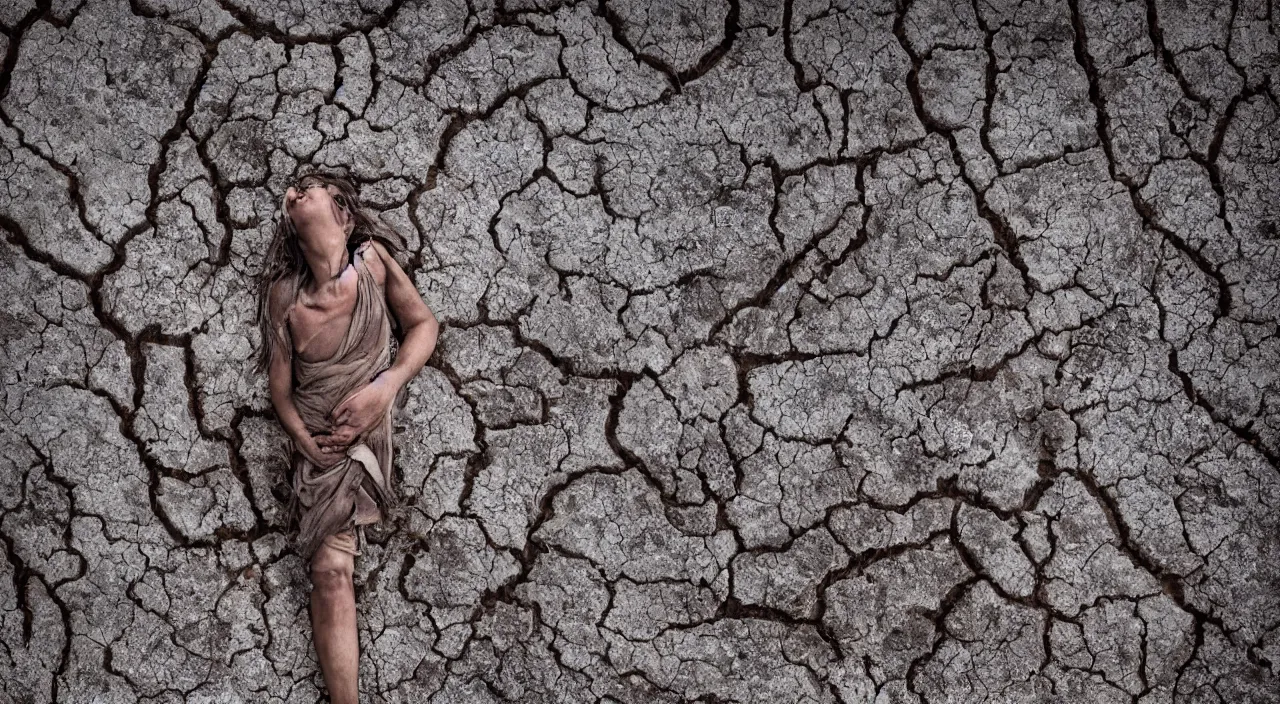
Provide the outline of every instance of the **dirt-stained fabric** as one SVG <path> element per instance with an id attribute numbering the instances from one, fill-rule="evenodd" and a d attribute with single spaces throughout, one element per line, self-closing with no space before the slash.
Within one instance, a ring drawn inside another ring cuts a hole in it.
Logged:
<path id="1" fill-rule="evenodd" d="M 392 415 L 400 399 L 388 408 L 385 417 L 347 448 L 344 459 L 324 470 L 311 463 L 290 438 L 293 493 L 288 512 L 289 520 L 299 516 L 296 550 L 308 560 L 322 543 L 347 545 L 347 537 L 335 534 L 384 519 L 386 511 L 400 505 L 392 483 Z M 335 354 L 325 361 L 309 362 L 293 355 L 294 403 L 309 433 L 328 432 L 331 411 L 350 395 L 366 385 L 391 364 L 391 324 L 384 294 L 363 261 L 370 251 L 366 243 L 354 256 L 358 278 L 356 303 L 349 326 Z M 346 552 L 361 554 L 353 545 Z"/>
<path id="2" fill-rule="evenodd" d="M 322 540 L 323 544 L 340 551 L 348 553 L 354 556 L 358 556 L 363 553 L 357 548 L 363 544 L 363 536 L 358 540 L 356 535 L 350 530 L 345 530 L 340 532 L 328 535 Z M 362 535 L 363 532 L 363 525 L 356 528 Z"/>

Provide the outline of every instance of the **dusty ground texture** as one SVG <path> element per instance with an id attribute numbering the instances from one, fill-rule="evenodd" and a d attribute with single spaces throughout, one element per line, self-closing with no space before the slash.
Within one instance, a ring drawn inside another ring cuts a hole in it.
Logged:
<path id="1" fill-rule="evenodd" d="M 399 418 L 397 473 L 412 506 L 357 562 L 362 688 L 372 702 L 1265 702 L 1280 699 L 1280 239 L 1280 139 L 1275 8 L 1258 0 L 842 3 L 699 0 L 458 1 L 9 0 L 0 13 L 0 272 L 0 434 L 0 702 L 315 702 L 325 697 L 310 640 L 306 566 L 287 547 L 284 445 L 261 379 L 248 371 L 256 341 L 252 284 L 284 185 L 307 163 L 350 168 L 368 201 L 411 240 L 407 267 L 443 324 L 439 347 Z"/>

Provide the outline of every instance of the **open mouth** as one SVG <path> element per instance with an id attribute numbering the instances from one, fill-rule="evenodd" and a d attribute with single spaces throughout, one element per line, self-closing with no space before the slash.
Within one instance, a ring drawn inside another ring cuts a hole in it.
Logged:
<path id="1" fill-rule="evenodd" d="M 294 185 L 290 187 L 294 190 L 294 196 L 290 199 L 286 199 L 286 205 L 290 207 L 295 205 L 306 196 L 309 188 L 320 187 L 322 184 L 314 183 L 306 184 Z"/>

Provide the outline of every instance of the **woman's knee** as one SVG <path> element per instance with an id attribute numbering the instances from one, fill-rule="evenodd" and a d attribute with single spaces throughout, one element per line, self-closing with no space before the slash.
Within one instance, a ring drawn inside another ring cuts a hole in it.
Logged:
<path id="1" fill-rule="evenodd" d="M 351 588 L 352 584 L 353 564 L 353 556 L 349 554 L 326 545 L 322 545 L 316 552 L 311 561 L 310 571 L 313 589 L 328 591 L 334 591 Z"/>

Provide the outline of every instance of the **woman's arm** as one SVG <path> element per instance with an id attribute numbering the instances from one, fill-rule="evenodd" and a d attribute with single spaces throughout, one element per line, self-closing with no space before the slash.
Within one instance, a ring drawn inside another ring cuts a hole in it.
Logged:
<path id="1" fill-rule="evenodd" d="M 385 290 L 389 307 L 395 315 L 405 333 L 405 337 L 399 348 L 394 364 L 379 376 L 384 377 L 396 392 L 416 376 L 434 351 L 438 337 L 438 321 L 412 281 L 381 243 L 374 240 L 372 245 L 383 265 L 386 272 Z"/>
<path id="2" fill-rule="evenodd" d="M 294 403 L 292 395 L 292 348 L 289 340 L 282 335 L 274 346 L 268 370 L 268 383 L 271 401 L 281 426 L 293 440 L 295 445 L 313 464 L 323 467 L 333 463 L 324 453 L 306 427 Z M 278 286 L 271 289 L 271 309 L 274 321 L 280 321 L 279 326 L 285 326 L 281 297 Z"/>

